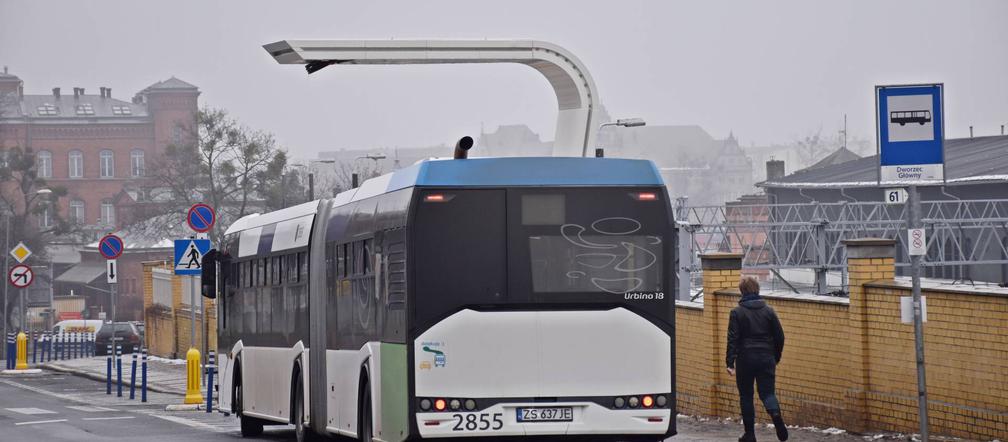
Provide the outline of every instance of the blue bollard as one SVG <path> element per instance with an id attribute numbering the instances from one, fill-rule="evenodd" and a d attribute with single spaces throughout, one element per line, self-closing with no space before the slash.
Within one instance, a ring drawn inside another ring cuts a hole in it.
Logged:
<path id="1" fill-rule="evenodd" d="M 6 343 L 5 359 L 6 363 L 6 369 L 10 370 L 14 368 L 15 354 L 16 353 L 14 341 L 14 333 L 8 333 Z"/>
<path id="2" fill-rule="evenodd" d="M 207 400 L 206 413 L 211 413 L 213 406 L 213 387 L 214 373 L 216 368 L 215 361 L 215 353 L 213 350 L 209 350 L 207 367 L 206 368 L 207 390 L 207 395 L 206 393 Z"/>
<path id="3" fill-rule="evenodd" d="M 116 344 L 116 358 L 117 380 L 117 397 L 122 397 L 122 368 L 121 353 L 122 349 L 120 344 Z"/>
<path id="4" fill-rule="evenodd" d="M 108 343 L 107 348 L 107 383 L 106 394 L 111 395 L 112 373 L 112 358 L 113 354 L 112 349 L 112 345 Z"/>
<path id="5" fill-rule="evenodd" d="M 143 347 L 142 352 L 142 371 L 141 398 L 141 402 L 147 402 L 147 349 Z"/>
<path id="6" fill-rule="evenodd" d="M 132 356 L 131 372 L 130 389 L 129 399 L 134 401 L 135 397 L 136 376 L 137 366 L 137 349 L 134 345 Z"/>

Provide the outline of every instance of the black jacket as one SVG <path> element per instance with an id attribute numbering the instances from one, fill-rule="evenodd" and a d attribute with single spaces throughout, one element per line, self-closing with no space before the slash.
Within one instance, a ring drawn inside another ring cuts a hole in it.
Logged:
<path id="1" fill-rule="evenodd" d="M 730 313 L 727 339 L 726 366 L 734 369 L 736 360 L 741 354 L 752 352 L 764 352 L 773 354 L 776 361 L 780 361 L 784 345 L 784 332 L 775 311 L 761 299 L 743 299 Z"/>

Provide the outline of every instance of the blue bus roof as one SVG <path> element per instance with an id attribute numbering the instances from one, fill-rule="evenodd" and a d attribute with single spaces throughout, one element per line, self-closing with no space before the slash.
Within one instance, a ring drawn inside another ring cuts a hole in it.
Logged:
<path id="1" fill-rule="evenodd" d="M 649 160 L 607 158 L 547 157 L 504 157 L 500 158 L 475 158 L 462 160 L 446 159 L 425 160 L 408 167 L 365 181 L 358 189 L 351 189 L 336 196 L 334 201 L 336 206 L 409 187 L 491 187 L 514 186 L 663 186 L 663 181 L 654 163 Z"/>
<path id="2" fill-rule="evenodd" d="M 406 186 L 549 186 L 566 185 L 577 186 L 606 185 L 663 185 L 662 179 L 657 169 L 651 161 L 645 160 L 606 158 L 539 157 L 505 157 L 501 158 L 477 158 L 462 160 L 427 160 L 393 173 L 392 181 L 398 184 L 400 179 L 407 180 Z"/>

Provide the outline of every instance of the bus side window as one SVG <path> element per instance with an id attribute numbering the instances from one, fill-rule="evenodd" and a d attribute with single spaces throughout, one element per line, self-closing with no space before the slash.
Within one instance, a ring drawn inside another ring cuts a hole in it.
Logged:
<path id="1" fill-rule="evenodd" d="M 298 255 L 298 278 L 299 282 L 307 282 L 308 278 L 309 267 L 307 260 L 307 252 L 299 252 Z"/>

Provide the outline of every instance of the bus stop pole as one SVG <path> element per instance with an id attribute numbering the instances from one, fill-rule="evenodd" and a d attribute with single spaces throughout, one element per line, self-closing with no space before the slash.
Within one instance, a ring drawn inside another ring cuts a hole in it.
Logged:
<path id="1" fill-rule="evenodd" d="M 928 409 L 925 371 L 923 326 L 921 294 L 921 255 L 911 255 L 912 294 L 913 314 L 918 394 L 919 416 L 921 440 L 925 442 L 929 441 L 928 426 Z M 921 206 L 919 193 L 916 185 L 910 185 L 909 190 L 909 228 L 921 228 Z M 912 240 L 908 235 L 908 244 Z"/>

